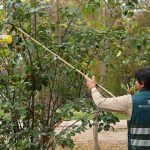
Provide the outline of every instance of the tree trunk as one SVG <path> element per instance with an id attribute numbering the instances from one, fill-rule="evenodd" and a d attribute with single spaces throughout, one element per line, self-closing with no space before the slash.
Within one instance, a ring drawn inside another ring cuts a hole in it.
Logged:
<path id="1" fill-rule="evenodd" d="M 59 45 L 61 42 L 61 37 L 60 24 L 60 15 L 59 10 L 60 12 L 59 8 L 60 10 L 60 0 L 56 0 L 56 39 Z"/>
<path id="2" fill-rule="evenodd" d="M 104 16 L 106 16 L 104 17 L 108 19 L 105 19 L 105 26 L 108 28 L 110 28 L 112 24 L 112 20 L 110 14 L 111 14 L 111 10 L 110 9 L 106 3 L 104 0 L 102 3 L 102 7 L 104 7 L 104 13 L 103 10 L 101 15 Z M 101 149 L 99 145 L 98 132 L 98 121 L 99 120 L 95 119 L 93 123 L 96 124 L 93 127 L 93 150 L 99 150 Z M 106 71 L 106 64 L 108 63 L 107 61 L 109 60 L 103 60 L 100 65 L 100 77 L 101 75 L 100 82 L 103 87 L 103 82 L 102 84 Z M 105 56 L 109 55 L 107 54 L 107 50 L 109 46 L 109 42 L 110 41 L 106 40 L 104 42 L 104 56 Z M 94 112 L 94 118 L 96 118 L 101 114 Z M 101 18 L 103 18 L 102 16 Z"/>
<path id="3" fill-rule="evenodd" d="M 32 29 L 33 33 L 32 33 L 35 39 L 36 39 L 37 27 L 37 14 L 35 11 L 32 17 L 31 23 L 32 25 Z M 36 0 L 30 0 L 32 6 L 35 8 L 37 7 L 37 3 Z"/>
<path id="4" fill-rule="evenodd" d="M 99 124 L 97 119 L 94 119 L 93 124 L 94 122 L 93 129 L 93 149 L 96 150 L 100 150 L 99 142 L 98 137 L 98 124 Z M 94 112 L 94 118 L 96 118 L 99 114 L 99 112 L 98 114 L 96 109 Z"/>

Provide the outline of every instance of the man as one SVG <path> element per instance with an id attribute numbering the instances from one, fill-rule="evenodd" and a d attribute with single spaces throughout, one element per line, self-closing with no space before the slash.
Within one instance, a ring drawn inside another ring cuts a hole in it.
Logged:
<path id="1" fill-rule="evenodd" d="M 94 101 L 96 105 L 102 109 L 107 111 L 111 111 L 123 113 L 127 115 L 128 125 L 128 150 L 150 150 L 150 68 L 144 68 L 136 71 L 135 76 L 136 81 L 135 83 L 136 87 L 139 92 L 133 96 L 130 95 L 130 94 L 113 98 L 104 98 L 99 92 L 96 87 L 96 82 L 94 77 L 92 77 L 92 79 L 87 77 L 86 79 L 88 88 L 91 90 L 91 93 Z"/>

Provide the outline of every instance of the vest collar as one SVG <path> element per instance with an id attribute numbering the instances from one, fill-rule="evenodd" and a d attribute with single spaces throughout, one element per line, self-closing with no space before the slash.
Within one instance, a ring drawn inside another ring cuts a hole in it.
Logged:
<path id="1" fill-rule="evenodd" d="M 146 91 L 150 91 L 150 89 L 142 88 L 144 89 L 142 89 L 138 92 Z"/>

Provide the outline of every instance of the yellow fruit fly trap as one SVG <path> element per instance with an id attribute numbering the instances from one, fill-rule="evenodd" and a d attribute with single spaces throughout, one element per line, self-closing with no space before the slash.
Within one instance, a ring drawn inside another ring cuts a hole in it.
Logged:
<path id="1" fill-rule="evenodd" d="M 0 35 L 0 43 L 6 43 L 11 44 L 12 42 L 12 36 L 10 35 Z"/>

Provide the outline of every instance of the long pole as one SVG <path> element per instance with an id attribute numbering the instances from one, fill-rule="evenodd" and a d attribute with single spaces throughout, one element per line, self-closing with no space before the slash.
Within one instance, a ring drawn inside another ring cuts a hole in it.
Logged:
<path id="1" fill-rule="evenodd" d="M 13 25 L 16 29 L 23 33 L 25 36 L 29 38 L 37 44 L 39 45 L 54 56 L 61 61 L 67 65 L 80 74 L 86 78 L 89 77 L 87 75 L 82 72 L 78 69 L 76 68 L 72 65 L 66 61 L 58 55 L 56 54 L 52 51 L 36 40 L 21 29 L 20 28 Z M 101 85 L 97 84 L 95 84 L 111 96 L 114 97 L 115 97 L 113 94 L 103 87 Z"/>

